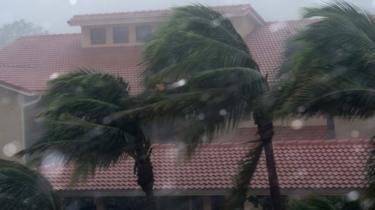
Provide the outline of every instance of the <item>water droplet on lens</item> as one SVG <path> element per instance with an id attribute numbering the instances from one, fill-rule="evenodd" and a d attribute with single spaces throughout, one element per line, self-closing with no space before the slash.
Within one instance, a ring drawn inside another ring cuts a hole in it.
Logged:
<path id="1" fill-rule="evenodd" d="M 352 130 L 351 133 L 351 137 L 356 138 L 358 138 L 360 134 L 361 133 L 357 130 Z"/>
<path id="2" fill-rule="evenodd" d="M 12 157 L 13 156 L 17 153 L 19 148 L 17 143 L 15 142 L 11 142 L 9 143 L 5 145 L 4 144 L 3 151 L 4 155 L 8 157 Z"/>
<path id="3" fill-rule="evenodd" d="M 293 120 L 290 125 L 291 125 L 292 129 L 297 130 L 301 129 L 304 125 L 304 124 L 303 120 L 299 119 L 295 119 L 297 120 Z"/>

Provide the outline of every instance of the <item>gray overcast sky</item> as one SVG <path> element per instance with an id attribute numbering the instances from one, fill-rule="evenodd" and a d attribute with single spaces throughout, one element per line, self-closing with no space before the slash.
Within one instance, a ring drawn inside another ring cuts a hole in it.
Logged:
<path id="1" fill-rule="evenodd" d="M 302 7 L 317 5 L 322 2 L 330 2 L 330 0 L 323 1 L 319 0 L 131 0 L 43 0 L 1 0 L 0 15 L 0 25 L 11 22 L 18 19 L 25 19 L 40 25 L 46 29 L 51 33 L 74 32 L 79 28 L 73 28 L 67 25 L 66 21 L 75 14 L 79 14 L 128 11 L 137 10 L 143 10 L 167 8 L 173 6 L 185 5 L 191 3 L 200 3 L 210 5 L 245 4 L 249 4 L 253 6 L 258 13 L 268 21 L 275 20 L 283 20 L 300 18 L 301 10 Z M 348 0 L 351 2 L 373 13 L 375 12 L 375 0 Z"/>

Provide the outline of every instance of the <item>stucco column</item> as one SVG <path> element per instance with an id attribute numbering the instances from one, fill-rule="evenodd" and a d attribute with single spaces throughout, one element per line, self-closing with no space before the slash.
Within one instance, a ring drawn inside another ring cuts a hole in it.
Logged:
<path id="1" fill-rule="evenodd" d="M 212 208 L 211 202 L 211 198 L 207 196 L 205 197 L 203 197 L 203 210 L 211 210 Z"/>
<path id="2" fill-rule="evenodd" d="M 104 198 L 102 197 L 96 197 L 95 200 L 96 210 L 106 210 L 105 201 L 104 203 Z"/>

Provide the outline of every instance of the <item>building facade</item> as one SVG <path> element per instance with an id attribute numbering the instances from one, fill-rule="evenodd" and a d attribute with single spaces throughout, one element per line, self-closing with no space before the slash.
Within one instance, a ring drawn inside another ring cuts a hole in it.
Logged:
<path id="1" fill-rule="evenodd" d="M 38 139 L 43 128 L 43 119 L 38 118 L 38 113 L 43 109 L 39 103 L 40 97 L 46 89 L 48 81 L 68 72 L 81 68 L 89 68 L 121 76 L 130 83 L 132 95 L 142 92 L 142 52 L 144 42 L 169 18 L 170 10 L 148 11 L 74 16 L 68 23 L 73 27 L 80 27 L 82 33 L 33 36 L 21 38 L 0 50 L 0 112 L 2 117 L 0 121 L 0 146 L 2 150 L 0 158 L 10 158 L 17 151 L 30 145 Z M 374 119 L 349 121 L 341 119 L 330 119 L 323 116 L 319 118 L 307 119 L 288 119 L 276 122 L 276 157 L 283 195 L 290 195 L 313 191 L 326 194 L 341 194 L 366 188 L 365 176 L 365 165 L 368 141 L 364 140 L 371 136 L 375 126 Z M 180 209 L 202 209 L 206 210 L 217 209 L 223 196 L 229 192 L 236 169 L 237 163 L 243 155 L 244 142 L 255 136 L 255 126 L 250 117 L 242 122 L 239 129 L 216 140 L 213 145 L 204 145 L 199 154 L 204 157 L 212 155 L 221 161 L 212 163 L 210 158 L 203 158 L 203 162 L 185 162 L 177 159 L 176 148 L 170 145 L 162 145 L 157 141 L 153 162 L 156 170 L 156 194 L 162 199 L 180 199 L 185 206 Z M 249 5 L 212 7 L 229 18 L 239 33 L 247 43 L 252 55 L 269 82 L 277 82 L 277 74 L 282 58 L 282 53 L 288 38 L 315 20 L 301 20 L 278 22 L 267 22 Z M 91 179 L 86 183 L 73 188 L 66 184 L 70 174 L 69 167 L 59 168 L 43 168 L 45 172 L 61 195 L 69 199 L 75 196 L 95 199 L 97 206 L 104 209 L 105 199 L 120 197 L 134 197 L 142 195 L 135 184 L 130 161 L 125 161 L 119 165 L 107 171 L 98 172 L 99 176 Z M 267 181 L 265 180 L 264 163 L 260 163 L 253 186 L 255 195 L 267 195 Z M 357 167 L 356 174 L 347 173 L 346 169 L 355 171 L 351 167 Z M 248 203 L 244 209 L 252 209 Z M 345 150 L 345 155 L 337 151 Z M 344 165 L 348 160 L 352 165 Z"/>

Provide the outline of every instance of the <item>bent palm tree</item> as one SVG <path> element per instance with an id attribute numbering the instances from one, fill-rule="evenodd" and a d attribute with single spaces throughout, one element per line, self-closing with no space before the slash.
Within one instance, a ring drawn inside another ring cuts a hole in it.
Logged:
<path id="1" fill-rule="evenodd" d="M 85 70 L 79 71 L 67 74 L 49 82 L 49 87 L 42 99 L 44 110 L 41 116 L 45 118 L 45 131 L 40 141 L 20 153 L 20 155 L 29 154 L 36 160 L 46 153 L 52 151 L 56 150 L 62 153 L 67 163 L 74 162 L 75 170 L 73 179 L 85 178 L 88 174 L 94 174 L 96 168 L 106 168 L 129 156 L 135 161 L 134 170 L 137 176 L 137 182 L 145 193 L 147 197 L 150 209 L 154 208 L 153 189 L 153 184 L 154 180 L 152 166 L 150 159 L 151 149 L 149 140 L 145 135 L 142 129 L 142 123 L 140 119 L 136 117 L 129 119 L 116 119 L 112 118 L 112 114 L 121 110 L 128 109 L 133 106 L 134 101 L 130 98 L 128 90 L 128 84 L 120 78 L 102 73 L 97 73 Z"/>
<path id="2" fill-rule="evenodd" d="M 357 199 L 353 201 L 346 198 L 334 196 L 321 196 L 313 194 L 307 196 L 302 199 L 295 199 L 290 201 L 288 205 L 288 210 L 361 210 L 363 209 Z"/>
<path id="3" fill-rule="evenodd" d="M 282 82 L 273 95 L 276 99 L 274 105 L 278 115 L 287 115 L 291 114 L 304 116 L 325 115 L 338 116 L 350 118 L 367 118 L 375 115 L 375 110 L 375 23 L 371 17 L 362 10 L 345 2 L 325 5 L 321 8 L 311 8 L 306 10 L 305 17 L 321 17 L 317 22 L 312 24 L 305 30 L 296 35 L 290 42 L 285 55 L 281 76 Z M 372 151 L 369 166 L 370 190 L 375 194 L 375 157 Z"/>
<path id="4" fill-rule="evenodd" d="M 1 209 L 14 210 L 60 210 L 59 201 L 51 185 L 46 178 L 34 171 L 18 163 L 10 161 L 0 160 L 0 203 Z"/>
<path id="5" fill-rule="evenodd" d="M 375 114 L 375 73 L 373 69 L 375 65 L 375 22 L 363 11 L 347 3 L 335 3 L 324 7 L 307 9 L 304 17 L 313 17 L 318 16 L 322 18 L 309 26 L 303 31 L 298 34 L 290 41 L 281 71 L 281 80 L 280 87 L 276 94 L 281 94 L 276 105 L 282 104 L 282 108 L 279 113 L 288 113 L 299 114 L 309 116 L 323 114 L 347 117 L 369 117 Z"/>
<path id="6" fill-rule="evenodd" d="M 237 178 L 237 187 L 230 203 L 237 206 L 245 201 L 250 181 L 262 150 L 265 149 L 270 186 L 270 190 L 274 209 L 284 209 L 281 202 L 275 163 L 272 147 L 273 126 L 271 117 L 260 103 L 260 98 L 268 89 L 267 82 L 260 72 L 258 66 L 251 56 L 248 48 L 241 36 L 237 33 L 230 20 L 219 13 L 201 5 L 193 5 L 174 9 L 169 22 L 146 44 L 144 56 L 146 93 L 143 95 L 146 105 L 137 109 L 118 113 L 118 117 L 140 113 L 146 118 L 158 118 L 173 120 L 184 119 L 179 131 L 182 137 L 190 146 L 190 151 L 204 141 L 236 127 L 239 121 L 252 113 L 257 126 L 260 138 L 253 150 L 251 150 L 243 162 L 243 169 Z"/>

